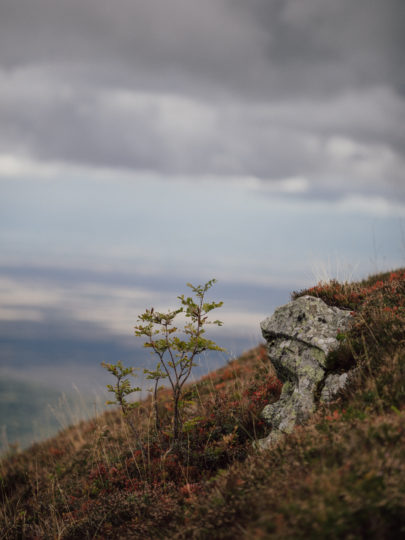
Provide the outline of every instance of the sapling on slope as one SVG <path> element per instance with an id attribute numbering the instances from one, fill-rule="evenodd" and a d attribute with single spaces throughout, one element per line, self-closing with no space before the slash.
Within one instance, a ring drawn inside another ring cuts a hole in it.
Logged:
<path id="1" fill-rule="evenodd" d="M 180 440 L 182 424 L 180 410 L 180 405 L 183 387 L 190 376 L 195 362 L 196 356 L 207 350 L 220 351 L 225 350 L 212 341 L 203 337 L 205 325 L 210 324 L 221 326 L 222 322 L 218 320 L 208 322 L 208 313 L 214 309 L 222 306 L 224 302 L 204 302 L 206 293 L 217 280 L 212 279 L 204 285 L 194 286 L 188 283 L 195 297 L 177 296 L 182 306 L 175 310 L 166 313 L 156 312 L 153 307 L 138 317 L 138 324 L 135 328 L 135 336 L 148 338 L 144 346 L 151 349 L 158 356 L 159 360 L 154 370 L 144 369 L 145 373 L 149 379 L 155 380 L 155 403 L 156 423 L 159 427 L 159 420 L 156 399 L 157 388 L 160 380 L 167 378 L 172 389 L 173 409 L 173 439 L 176 443 Z M 174 326 L 174 320 L 180 313 L 184 313 L 189 322 L 186 322 L 180 335 L 176 335 L 178 328 Z"/>
<path id="2" fill-rule="evenodd" d="M 139 433 L 129 414 L 131 410 L 138 406 L 138 402 L 127 402 L 127 396 L 135 392 L 141 391 L 141 387 L 132 387 L 130 382 L 127 376 L 136 376 L 134 367 L 124 367 L 121 361 L 118 361 L 117 364 L 111 364 L 103 362 L 100 364 L 116 377 L 116 385 L 107 384 L 107 390 L 115 395 L 115 400 L 105 402 L 108 404 L 115 405 L 119 405 L 122 411 L 124 417 L 127 423 L 134 435 L 142 451 L 142 448 Z"/>
<path id="3" fill-rule="evenodd" d="M 204 285 L 195 287 L 188 282 L 187 286 L 191 288 L 195 297 L 178 296 L 181 306 L 176 310 L 165 313 L 158 312 L 151 308 L 137 318 L 139 323 L 135 328 L 135 336 L 148 338 L 143 347 L 150 348 L 160 358 L 154 369 L 143 369 L 147 379 L 155 381 L 154 388 L 154 400 L 156 428 L 160 430 L 160 422 L 157 404 L 157 394 L 159 382 L 163 379 L 168 379 L 172 389 L 173 409 L 173 439 L 176 443 L 180 438 L 182 425 L 180 411 L 180 405 L 183 387 L 191 374 L 192 369 L 195 364 L 195 357 L 206 350 L 221 351 L 225 350 L 212 341 L 203 337 L 205 325 L 210 324 L 221 326 L 222 322 L 218 320 L 208 321 L 208 313 L 214 309 L 222 306 L 224 302 L 204 302 L 206 293 L 217 280 L 212 279 Z M 128 375 L 136 376 L 133 367 L 125 368 L 120 361 L 116 364 L 101 363 L 116 379 L 116 385 L 107 385 L 108 390 L 114 394 L 116 399 L 106 403 L 119 405 L 129 426 L 140 443 L 138 431 L 131 419 L 129 413 L 139 403 L 131 403 L 126 400 L 128 395 L 142 389 L 131 387 Z M 184 326 L 180 336 L 175 334 L 179 329 L 173 325 L 174 320 L 182 312 L 189 321 Z"/>

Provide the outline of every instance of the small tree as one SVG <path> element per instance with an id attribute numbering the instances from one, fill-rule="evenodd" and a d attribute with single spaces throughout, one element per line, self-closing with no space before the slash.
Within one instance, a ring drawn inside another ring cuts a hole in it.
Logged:
<path id="1" fill-rule="evenodd" d="M 117 364 L 111 364 L 103 362 L 100 364 L 116 377 L 116 385 L 107 384 L 108 391 L 114 394 L 116 400 L 105 402 L 108 404 L 115 405 L 119 405 L 122 411 L 124 417 L 128 425 L 135 436 L 137 442 L 143 453 L 143 448 L 140 440 L 139 433 L 129 413 L 138 406 L 138 402 L 128 402 L 126 397 L 135 392 L 141 391 L 141 387 L 132 387 L 130 382 L 128 376 L 136 377 L 135 368 L 133 367 L 125 368 L 120 360 Z"/>
<path id="2" fill-rule="evenodd" d="M 173 440 L 177 443 L 180 437 L 182 424 L 180 410 L 180 404 L 183 388 L 190 375 L 195 364 L 196 356 L 207 350 L 224 351 L 224 349 L 204 337 L 204 326 L 208 324 L 223 325 L 220 320 L 208 321 L 208 313 L 214 309 L 222 306 L 223 302 L 204 302 L 206 293 L 217 280 L 212 279 L 204 285 L 195 287 L 188 283 L 196 298 L 177 296 L 182 306 L 175 310 L 166 313 L 156 312 L 153 307 L 138 317 L 139 324 L 135 327 L 135 336 L 148 338 L 144 346 L 151 349 L 158 356 L 159 360 L 154 370 L 145 369 L 144 371 L 148 378 L 155 380 L 154 396 L 155 400 L 156 423 L 159 427 L 159 419 L 157 405 L 157 392 L 159 381 L 164 378 L 168 378 L 173 394 Z M 180 335 L 176 335 L 178 328 L 174 326 L 174 320 L 182 312 L 189 320 L 184 326 Z"/>

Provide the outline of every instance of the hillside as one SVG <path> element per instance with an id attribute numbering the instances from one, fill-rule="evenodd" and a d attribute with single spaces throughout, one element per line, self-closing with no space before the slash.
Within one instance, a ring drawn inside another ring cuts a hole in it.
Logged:
<path id="1" fill-rule="evenodd" d="M 63 431 L 58 436 L 19 453 L 11 454 L 0 463 L 1 486 L 0 539 L 49 538 L 72 539 L 99 538 L 358 538 L 393 539 L 405 535 L 405 269 L 370 277 L 360 283 L 342 284 L 333 281 L 293 294 L 293 299 L 305 294 L 320 297 L 329 305 L 349 309 L 352 313 L 353 323 L 348 331 L 339 335 L 340 347 L 327 359 L 335 371 L 353 369 L 355 374 L 346 390 L 330 405 L 322 405 L 308 422 L 267 450 L 258 451 L 253 443 L 270 432 L 260 414 L 265 405 L 278 399 L 281 388 L 264 346 L 260 345 L 188 387 L 182 402 L 183 429 L 180 443 L 173 444 L 170 427 L 172 405 L 169 389 L 160 389 L 157 400 L 162 425 L 156 430 L 151 397 L 133 411 L 131 418 L 141 436 L 136 440 L 118 409 Z"/>

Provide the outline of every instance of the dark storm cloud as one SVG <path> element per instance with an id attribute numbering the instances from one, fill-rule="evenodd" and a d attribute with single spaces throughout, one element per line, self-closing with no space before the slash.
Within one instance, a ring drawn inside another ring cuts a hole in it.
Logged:
<path id="1" fill-rule="evenodd" d="M 403 197 L 404 182 L 402 177 L 405 133 L 404 93 L 405 87 L 401 58 L 405 40 L 402 25 L 405 4 L 400 0 L 282 0 L 208 0 L 203 3 L 190 0 L 117 0 L 113 3 L 106 0 L 2 0 L 0 7 L 0 153 L 27 154 L 38 159 L 102 166 L 155 170 L 162 174 L 252 176 L 271 181 L 298 176 L 307 178 L 310 190 L 325 193 L 336 191 L 372 191 Z"/>
<path id="2" fill-rule="evenodd" d="M 405 6 L 401 0 L 359 0 L 355 2 L 344 0 L 337 2 L 333 0 L 278 0 L 271 2 L 264 0 L 253 0 L 248 3 L 239 0 L 239 4 L 268 35 L 266 54 L 281 80 L 282 91 L 294 91 L 304 95 L 308 91 L 313 95 L 317 93 L 342 91 L 352 87 L 392 84 L 398 91 L 403 92 L 405 80 L 401 66 L 405 40 L 403 29 Z"/>
<path id="3" fill-rule="evenodd" d="M 13 68 L 29 65 L 74 63 L 87 65 L 89 79 L 99 69 L 106 68 L 104 76 L 130 81 L 142 87 L 139 75 L 150 76 L 152 83 L 168 90 L 173 82 L 171 74 L 182 79 L 184 85 L 192 74 L 203 79 L 206 87 L 211 82 L 216 86 L 223 86 L 233 94 L 249 90 L 255 95 L 278 89 L 284 93 L 333 91 L 363 84 L 393 84 L 399 91 L 404 91 L 404 72 L 401 68 L 405 39 L 403 30 L 404 4 L 401 0 L 359 0 L 354 3 L 347 0 L 254 0 L 249 2 L 230 0 L 208 0 L 203 3 L 191 0 L 148 0 L 116 0 L 113 4 L 107 0 L 2 0 L 0 30 L 1 62 L 4 67 Z M 160 81 L 155 79 L 163 71 Z"/>
<path id="4" fill-rule="evenodd" d="M 188 0 L 161 0 L 139 1 L 118 0 L 113 4 L 107 0 L 63 0 L 56 3 L 50 0 L 22 1 L 5 0 L 2 4 L 1 55 L 3 65 L 12 68 L 35 64 L 57 64 L 70 63 L 83 64 L 88 67 L 90 81 L 94 72 L 108 79 L 115 78 L 121 82 L 129 82 L 143 88 L 158 85 L 162 91 L 171 86 L 173 77 L 182 79 L 181 84 L 185 84 L 192 74 L 205 80 L 223 78 L 226 85 L 227 79 L 244 78 L 240 73 L 241 63 L 257 58 L 259 44 L 255 34 L 260 32 L 251 24 L 246 24 L 242 16 L 224 1 L 207 0 L 204 4 Z M 82 72 L 81 76 L 86 78 L 86 73 Z"/>

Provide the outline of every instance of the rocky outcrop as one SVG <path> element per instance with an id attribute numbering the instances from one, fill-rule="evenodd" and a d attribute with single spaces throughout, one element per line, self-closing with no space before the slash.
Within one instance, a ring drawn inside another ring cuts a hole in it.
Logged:
<path id="1" fill-rule="evenodd" d="M 261 324 L 262 333 L 267 342 L 269 358 L 273 364 L 279 379 L 284 383 L 280 399 L 276 402 L 265 407 L 261 415 L 272 428 L 269 436 L 259 442 L 259 447 L 266 448 L 279 439 L 283 434 L 291 432 L 295 425 L 303 423 L 315 411 L 318 398 L 329 402 L 346 385 L 347 373 L 339 374 L 327 373 L 326 360 L 328 353 L 340 346 L 337 337 L 339 331 L 344 331 L 350 323 L 350 312 L 326 305 L 321 299 L 309 296 L 303 296 L 277 309 L 272 316 L 264 320 Z"/>

